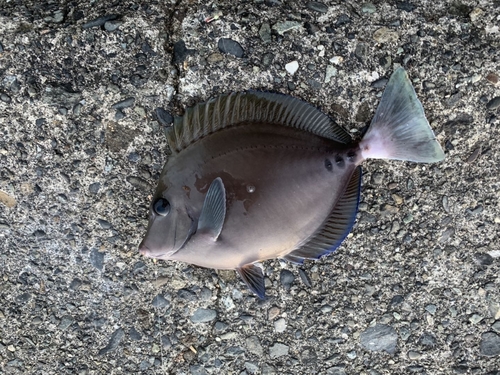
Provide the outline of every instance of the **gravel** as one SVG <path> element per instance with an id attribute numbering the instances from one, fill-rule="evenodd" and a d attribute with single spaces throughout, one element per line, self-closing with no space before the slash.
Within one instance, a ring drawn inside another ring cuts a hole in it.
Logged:
<path id="1" fill-rule="evenodd" d="M 500 222 L 499 67 L 498 9 L 487 3 L 464 1 L 354 2 L 219 1 L 216 8 L 184 0 L 168 2 L 74 2 L 64 7 L 55 2 L 26 0 L 22 2 L 3 2 L 0 12 L 0 319 L 0 374 L 90 374 L 97 373 L 240 374 L 328 374 L 443 373 L 497 374 L 499 357 L 500 305 L 498 226 Z M 336 253 L 298 266 L 278 261 L 263 261 L 267 299 L 258 301 L 234 272 L 208 270 L 178 262 L 153 261 L 142 257 L 136 250 L 146 230 L 149 203 L 168 155 L 163 132 L 186 107 L 222 93 L 253 89 L 291 94 L 320 108 L 359 139 L 370 122 L 391 72 L 400 65 L 406 68 L 439 141 L 446 150 L 446 161 L 431 165 L 373 160 L 364 162 L 360 211 L 353 229 Z M 285 65 L 296 60 L 298 68 L 291 76 Z"/>

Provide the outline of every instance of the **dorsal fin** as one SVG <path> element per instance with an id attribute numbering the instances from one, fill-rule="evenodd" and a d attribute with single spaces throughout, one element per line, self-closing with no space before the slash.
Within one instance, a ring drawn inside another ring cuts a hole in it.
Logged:
<path id="1" fill-rule="evenodd" d="M 313 106 L 301 100 L 287 95 L 253 91 L 247 91 L 222 95 L 187 109 L 184 116 L 175 118 L 173 126 L 166 130 L 167 139 L 170 149 L 175 153 L 180 151 L 192 143 L 218 130 L 243 123 L 259 122 L 291 127 L 307 131 L 319 136 L 333 140 L 339 143 L 347 144 L 351 141 L 351 137 L 345 130 L 335 123 L 325 114 Z"/>
<path id="2" fill-rule="evenodd" d="M 357 211 L 359 200 L 361 185 L 361 167 L 357 167 L 354 172 L 344 193 L 327 219 L 320 230 L 313 236 L 309 239 L 307 243 L 283 257 L 282 258 L 294 263 L 302 264 L 305 259 L 317 259 L 334 251 L 338 248 L 350 231 L 354 223 Z"/>

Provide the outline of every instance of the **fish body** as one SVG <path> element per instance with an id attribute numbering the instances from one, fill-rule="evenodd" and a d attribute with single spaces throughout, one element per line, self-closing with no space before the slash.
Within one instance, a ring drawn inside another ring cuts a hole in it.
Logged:
<path id="1" fill-rule="evenodd" d="M 225 95 L 193 107 L 168 130 L 167 137 L 173 154 L 166 163 L 152 201 L 148 231 L 140 247 L 141 254 L 160 259 L 181 261 L 208 268 L 237 270 L 252 291 L 260 297 L 264 297 L 263 271 L 254 263 L 279 257 L 300 264 L 306 259 L 317 259 L 335 250 L 351 230 L 356 215 L 361 183 L 361 162 L 370 157 L 432 162 L 441 160 L 444 156 L 424 115 L 422 107 L 404 71 L 400 68 L 391 77 L 371 126 L 361 142 L 353 141 L 348 133 L 315 108 L 299 100 L 285 95 L 255 92 L 248 92 Z"/>

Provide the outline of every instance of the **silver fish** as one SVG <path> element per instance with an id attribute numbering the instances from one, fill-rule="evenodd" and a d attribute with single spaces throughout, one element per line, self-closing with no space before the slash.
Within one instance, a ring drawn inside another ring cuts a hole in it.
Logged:
<path id="1" fill-rule="evenodd" d="M 430 163 L 444 160 L 444 154 L 426 118 L 422 107 L 404 69 L 399 68 L 392 74 L 370 127 L 360 142 L 355 142 L 348 133 L 316 108 L 296 98 L 279 94 L 256 92 L 243 92 L 224 95 L 192 107 L 167 130 L 168 143 L 172 153 L 165 166 L 151 204 L 147 233 L 140 246 L 140 253 L 151 258 L 181 261 L 208 268 L 236 270 L 253 293 L 263 299 L 265 292 L 263 271 L 255 262 L 278 258 L 301 264 L 306 259 L 317 259 L 334 251 L 346 237 L 354 223 L 359 200 L 361 181 L 361 163 L 368 158 L 396 159 Z"/>

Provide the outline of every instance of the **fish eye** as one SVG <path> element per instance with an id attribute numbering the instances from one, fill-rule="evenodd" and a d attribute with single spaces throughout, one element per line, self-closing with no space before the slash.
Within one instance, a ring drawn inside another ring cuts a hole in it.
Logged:
<path id="1" fill-rule="evenodd" d="M 338 166 L 342 168 L 344 167 L 344 158 L 343 160 L 342 156 L 338 155 L 335 157 L 335 161 Z"/>
<path id="2" fill-rule="evenodd" d="M 167 200 L 163 198 L 160 198 L 155 201 L 153 205 L 153 209 L 156 214 L 160 216 L 167 216 L 169 213 L 171 208 L 170 204 Z"/>

